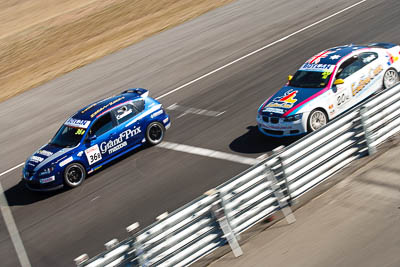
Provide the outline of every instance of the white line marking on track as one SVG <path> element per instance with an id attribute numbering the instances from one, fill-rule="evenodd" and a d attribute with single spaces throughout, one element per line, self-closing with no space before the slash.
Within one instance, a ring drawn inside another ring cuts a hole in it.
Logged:
<path id="1" fill-rule="evenodd" d="M 167 106 L 167 110 L 171 110 L 175 111 L 184 112 L 178 118 L 182 117 L 187 114 L 191 114 L 207 116 L 212 117 L 217 117 L 225 113 L 225 111 L 219 112 L 221 111 L 216 111 L 201 109 L 187 107 L 179 105 L 176 103 L 172 105 L 168 107 Z"/>
<path id="2" fill-rule="evenodd" d="M 156 146 L 159 147 L 176 151 L 188 153 L 196 155 L 202 156 L 219 159 L 235 162 L 248 165 L 254 165 L 260 162 L 258 159 L 251 158 L 223 152 L 192 146 L 164 141 Z"/>
<path id="3" fill-rule="evenodd" d="M 23 163 L 21 163 L 5 171 L 1 173 L 0 172 L 0 177 L 18 168 L 24 165 L 24 161 Z"/>
<path id="4" fill-rule="evenodd" d="M 323 22 L 348 10 L 361 4 L 368 0 L 362 0 L 350 6 L 330 15 L 330 16 L 326 17 L 307 26 L 292 33 L 273 42 L 258 49 L 239 58 L 218 68 L 203 75 L 174 89 L 162 95 L 157 97 L 156 100 L 158 100 L 165 97 L 190 85 L 211 75 L 232 65 L 257 53 L 285 40 L 306 30 Z"/>
<path id="5" fill-rule="evenodd" d="M 17 254 L 17 256 L 22 267 L 30 267 L 31 265 L 29 260 L 21 238 L 10 208 L 9 208 L 7 200 L 5 196 L 3 188 L 0 181 L 0 205 L 1 213 L 5 222 L 7 228 L 11 239 Z"/>
<path id="6" fill-rule="evenodd" d="M 325 21 L 346 11 L 363 3 L 368 0 L 362 0 L 329 16 L 324 18 L 305 27 L 286 36 L 269 44 L 254 51 L 231 62 L 225 65 L 203 75 L 172 90 L 155 98 L 157 100 L 161 99 L 192 84 L 217 72 L 244 59 L 253 55 L 274 45 L 278 43 L 282 42 L 291 37 L 308 29 Z M 23 165 L 25 163 L 22 163 L 0 174 L 1 176 Z"/>

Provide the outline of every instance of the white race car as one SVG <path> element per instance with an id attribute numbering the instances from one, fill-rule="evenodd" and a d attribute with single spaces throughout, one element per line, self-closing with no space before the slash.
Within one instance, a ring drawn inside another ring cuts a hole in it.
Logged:
<path id="1" fill-rule="evenodd" d="M 263 134 L 277 137 L 298 135 L 314 131 L 322 127 L 330 120 L 363 100 L 382 88 L 389 88 L 399 81 L 400 62 L 399 58 L 400 46 L 388 43 L 375 43 L 366 45 L 350 45 L 335 47 L 324 51 L 312 57 L 304 64 L 300 68 L 279 91 L 264 102 L 258 110 L 257 118 L 258 128 Z"/>

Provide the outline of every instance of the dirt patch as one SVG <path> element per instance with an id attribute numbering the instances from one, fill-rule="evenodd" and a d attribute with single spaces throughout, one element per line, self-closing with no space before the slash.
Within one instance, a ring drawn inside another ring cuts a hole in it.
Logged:
<path id="1" fill-rule="evenodd" d="M 0 4 L 0 102 L 17 94 L 29 89 L 122 48 L 126 47 L 151 35 L 169 28 L 200 15 L 208 11 L 233 1 L 233 0 L 93 0 L 82 1 L 72 0 L 50 0 L 46 1 L 24 0 L 10 0 Z"/>

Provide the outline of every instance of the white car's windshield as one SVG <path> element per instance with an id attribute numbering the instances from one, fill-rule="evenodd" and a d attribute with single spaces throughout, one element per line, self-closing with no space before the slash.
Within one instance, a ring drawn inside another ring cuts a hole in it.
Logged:
<path id="1" fill-rule="evenodd" d="M 301 70 L 300 70 L 295 73 L 295 74 L 291 80 L 290 79 L 289 85 L 293 87 L 308 88 L 324 88 L 328 84 L 331 74 L 331 72 L 307 71 Z"/>

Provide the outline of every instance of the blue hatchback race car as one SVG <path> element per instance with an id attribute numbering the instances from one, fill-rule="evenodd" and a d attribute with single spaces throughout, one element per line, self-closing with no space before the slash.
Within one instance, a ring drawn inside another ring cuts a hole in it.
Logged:
<path id="1" fill-rule="evenodd" d="M 77 112 L 66 120 L 49 143 L 43 146 L 28 158 L 23 169 L 23 180 L 28 188 L 35 191 L 45 191 L 54 190 L 65 186 L 73 188 L 79 186 L 85 179 L 87 174 L 94 172 L 109 162 L 144 144 L 156 145 L 163 140 L 165 130 L 170 127 L 170 119 L 159 102 L 149 97 L 147 89 L 137 88 L 125 91 L 118 95 L 90 104 Z"/>

